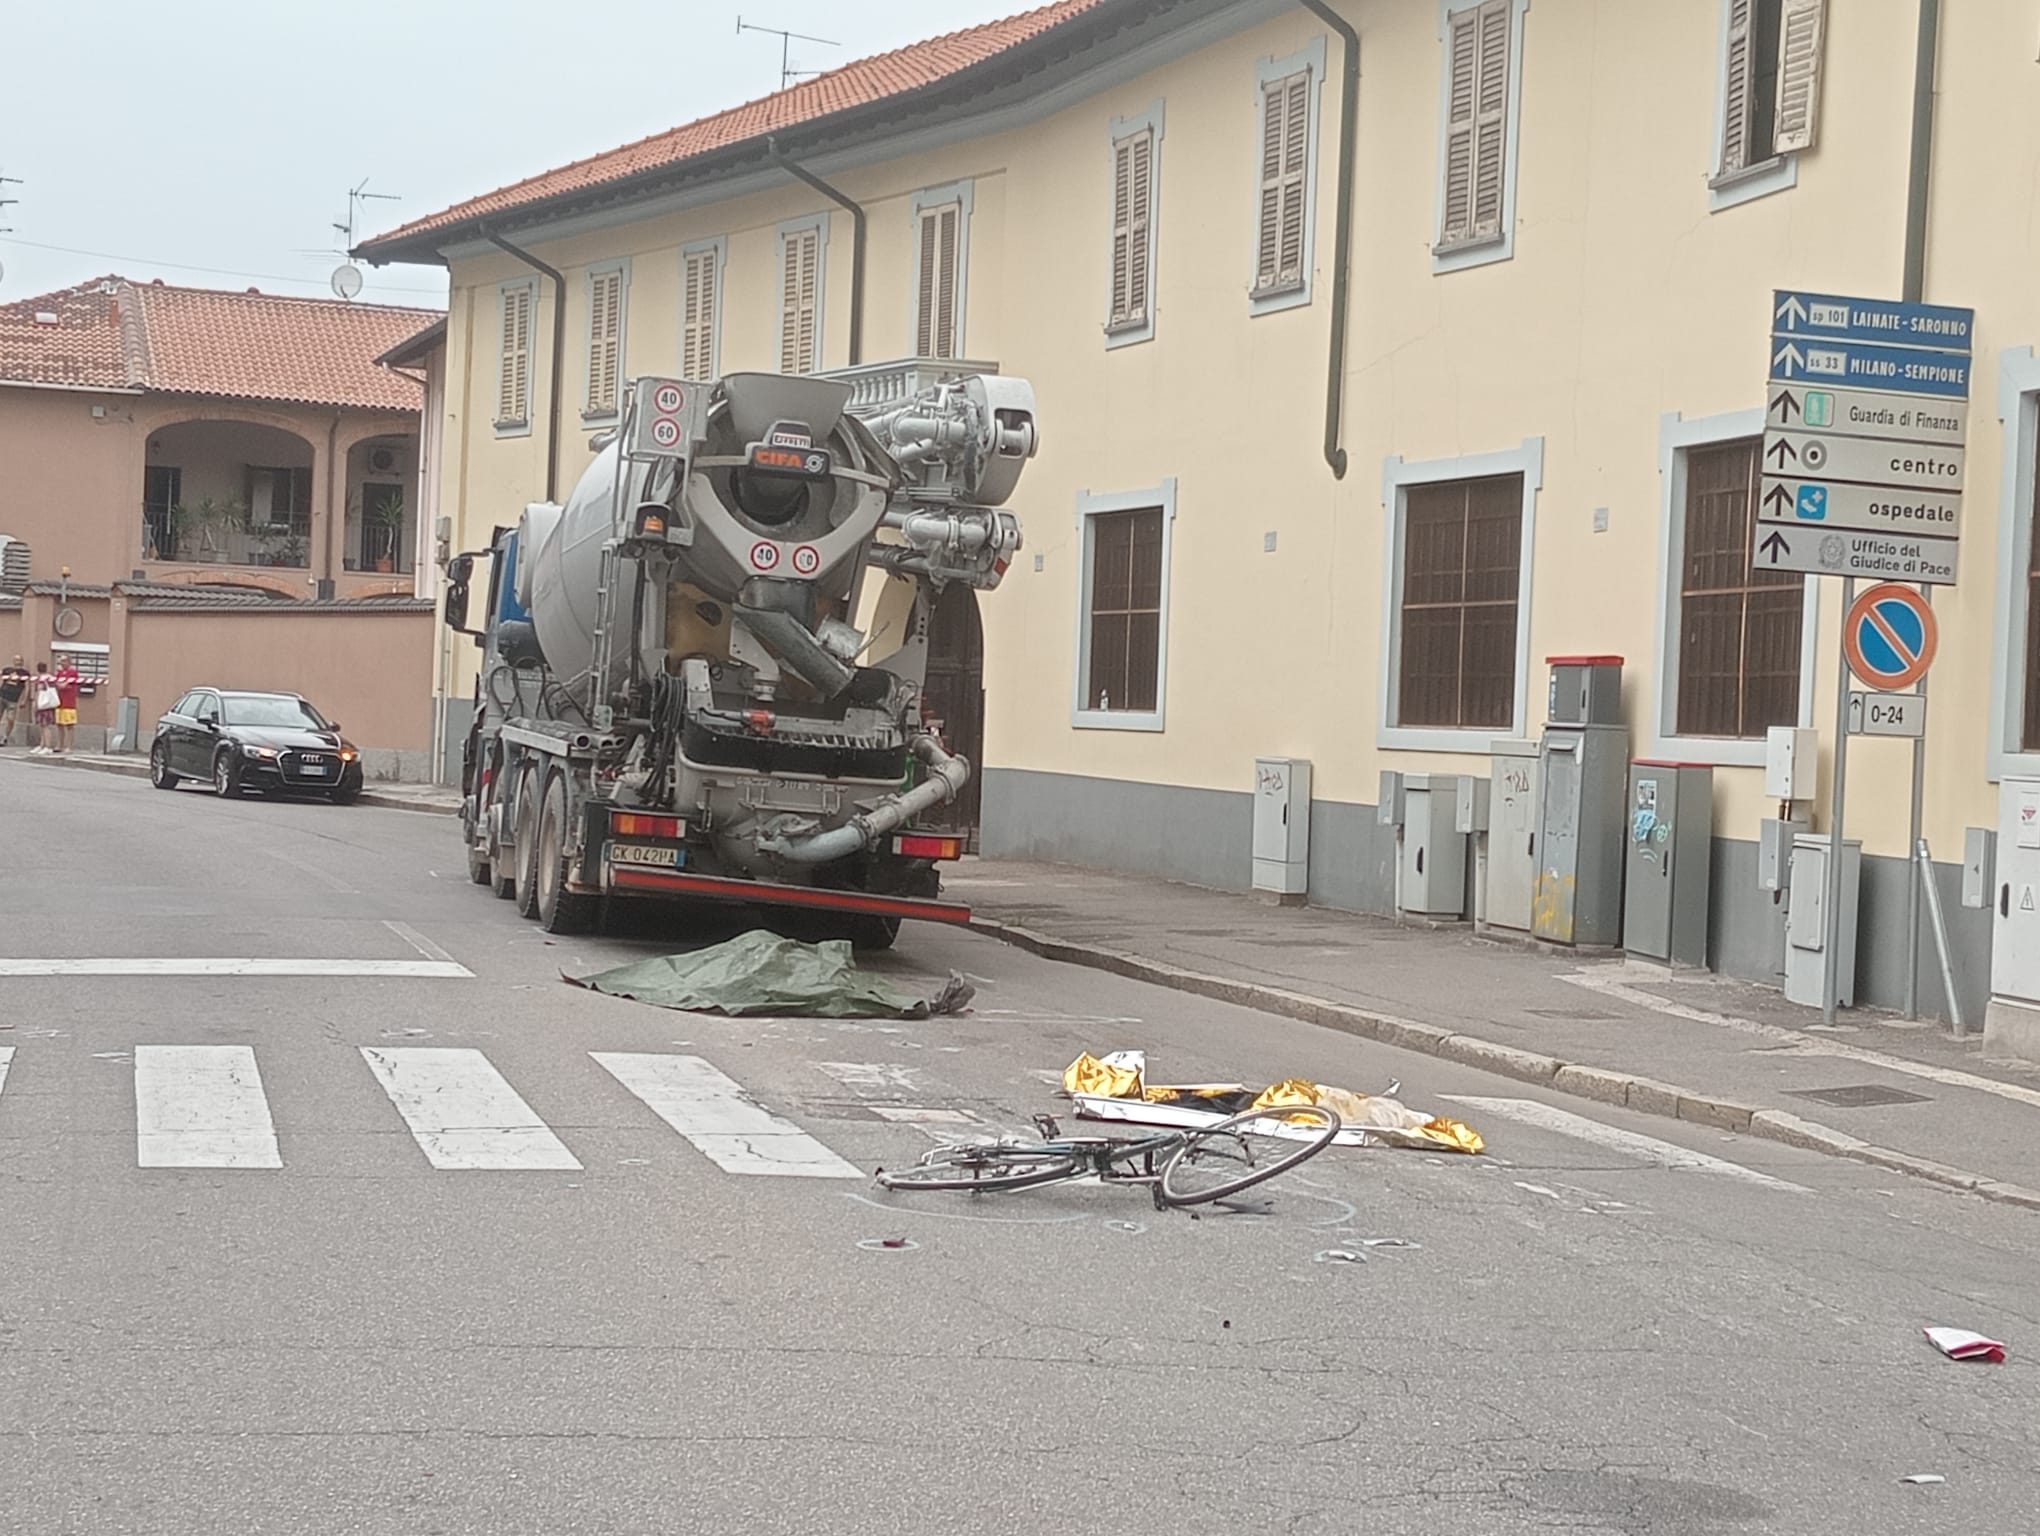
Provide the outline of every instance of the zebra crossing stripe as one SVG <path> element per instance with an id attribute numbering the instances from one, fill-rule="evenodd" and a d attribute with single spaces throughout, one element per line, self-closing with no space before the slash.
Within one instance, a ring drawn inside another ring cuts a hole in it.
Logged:
<path id="1" fill-rule="evenodd" d="M 513 1170 L 579 1170 L 582 1165 L 478 1049 L 466 1048 L 360 1048 L 360 1052 L 433 1167 L 440 1169 Z"/>
<path id="2" fill-rule="evenodd" d="M 4 1091 L 8 1071 L 14 1051 L 14 1047 L 6 1046 L 0 1048 L 0 1091 Z"/>
<path id="3" fill-rule="evenodd" d="M 282 1160 L 253 1050 L 247 1046 L 192 1046 L 138 1045 L 134 1053 L 134 1082 L 137 1110 L 137 1163 L 144 1168 L 281 1168 Z"/>
<path id="4" fill-rule="evenodd" d="M 741 1085 L 698 1056 L 657 1053 L 590 1053 L 593 1060 L 719 1167 L 736 1174 L 861 1179 L 861 1171 L 789 1121 L 767 1111 L 749 1097 Z"/>

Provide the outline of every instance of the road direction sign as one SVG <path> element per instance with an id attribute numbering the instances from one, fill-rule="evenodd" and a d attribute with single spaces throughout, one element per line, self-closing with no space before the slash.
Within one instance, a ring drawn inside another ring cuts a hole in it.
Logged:
<path id="1" fill-rule="evenodd" d="M 1919 693 L 1866 693 L 1851 691 L 1849 705 L 1849 733 L 1856 735 L 1917 738 L 1924 736 L 1927 698 Z"/>
<path id="2" fill-rule="evenodd" d="M 1941 490 L 1962 486 L 1966 452 L 1961 446 L 1925 445 L 1902 439 L 1842 436 L 1821 431 L 1795 431 L 1777 428 L 1767 436 L 1764 451 L 1764 472 L 1780 476 L 1798 476 L 1859 484 Z"/>
<path id="3" fill-rule="evenodd" d="M 1863 577 L 1946 585 L 1956 581 L 1958 542 L 1953 538 L 1893 536 L 1819 529 L 1816 523 L 1797 528 L 1766 524 L 1757 528 L 1753 561 L 1757 569 L 1801 572 L 1806 574 Z"/>
<path id="4" fill-rule="evenodd" d="M 1960 490 L 1929 490 L 1765 474 L 1759 500 L 1759 521 L 1794 526 L 1817 524 L 1825 527 L 1895 534 L 1957 537 L 1961 499 Z"/>
<path id="5" fill-rule="evenodd" d="M 1862 391 L 1801 384 L 1774 385 L 1768 393 L 1766 428 L 1817 431 L 1824 435 L 1911 439 L 1916 442 L 1960 445 L 1965 441 L 1968 404 L 1929 396 L 1907 396 L 1878 391 Z"/>
<path id="6" fill-rule="evenodd" d="M 1774 294 L 1761 485 L 1753 532 L 1757 568 L 1950 584 L 1956 579 L 1974 313 L 1965 309 L 1782 290 Z"/>
<path id="7" fill-rule="evenodd" d="M 1859 595 L 1845 616 L 1843 633 L 1844 653 L 1850 670 L 1865 686 L 1887 691 L 1908 689 L 1925 675 L 1933 660 L 1937 645 L 1937 624 L 1924 595 L 1912 587 L 1884 582 Z"/>
<path id="8" fill-rule="evenodd" d="M 1969 360 L 1966 355 L 1857 342 L 1835 342 L 1773 335 L 1770 374 L 1775 381 L 1843 385 L 1856 389 L 1966 399 L 1969 391 Z"/>
<path id="9" fill-rule="evenodd" d="M 1773 331 L 1789 336 L 1872 342 L 1962 352 L 1971 351 L 1974 323 L 1973 309 L 1790 291 L 1779 291 L 1773 297 Z"/>

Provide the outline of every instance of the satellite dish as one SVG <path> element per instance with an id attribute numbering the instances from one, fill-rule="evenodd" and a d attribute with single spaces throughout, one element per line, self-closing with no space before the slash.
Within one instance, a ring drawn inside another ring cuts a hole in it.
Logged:
<path id="1" fill-rule="evenodd" d="M 359 268 L 349 263 L 344 263 L 333 271 L 330 281 L 331 288 L 335 295 L 343 300 L 352 300 L 360 294 L 364 285 L 364 277 Z"/>

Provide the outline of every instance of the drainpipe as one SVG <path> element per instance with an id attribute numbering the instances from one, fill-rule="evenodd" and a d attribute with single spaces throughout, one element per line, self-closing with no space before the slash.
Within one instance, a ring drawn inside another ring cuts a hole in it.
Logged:
<path id="1" fill-rule="evenodd" d="M 564 279 L 560 272 L 496 234 L 490 231 L 486 236 L 491 243 L 551 280 L 554 286 L 554 312 L 546 464 L 546 501 L 557 503 L 557 491 L 561 401 L 562 397 L 565 308 L 566 297 Z"/>
<path id="2" fill-rule="evenodd" d="M 801 181 L 849 211 L 853 220 L 853 242 L 848 363 L 856 367 L 862 360 L 862 333 L 866 240 L 866 213 L 862 207 L 839 190 L 792 160 L 780 147 L 776 138 L 768 138 L 768 151 L 777 164 Z"/>
<path id="3" fill-rule="evenodd" d="M 1344 478 L 1348 465 L 1348 452 L 1340 445 L 1353 210 L 1353 165 L 1356 151 L 1359 78 L 1359 41 L 1356 31 L 1323 0 L 1300 0 L 1301 4 L 1340 36 L 1342 48 L 1342 82 L 1334 260 L 1324 447 L 1324 457 L 1336 480 Z"/>

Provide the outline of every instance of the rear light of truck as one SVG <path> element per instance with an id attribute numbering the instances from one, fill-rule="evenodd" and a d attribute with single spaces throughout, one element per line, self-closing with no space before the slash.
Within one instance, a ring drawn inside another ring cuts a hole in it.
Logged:
<path id="1" fill-rule="evenodd" d="M 962 838 L 927 834 L 900 834 L 893 839 L 894 852 L 902 856 L 943 860 L 952 860 L 961 857 Z"/>
<path id="2" fill-rule="evenodd" d="M 678 839 L 684 835 L 684 824 L 681 818 L 672 816 L 622 812 L 612 814 L 611 830 L 618 835 Z"/>

